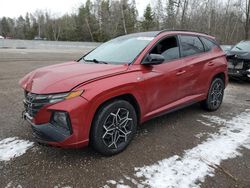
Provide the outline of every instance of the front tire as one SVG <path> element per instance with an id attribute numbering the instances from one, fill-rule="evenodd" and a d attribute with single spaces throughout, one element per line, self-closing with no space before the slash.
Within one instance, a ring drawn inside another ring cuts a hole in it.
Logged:
<path id="1" fill-rule="evenodd" d="M 136 132 L 137 126 L 137 117 L 136 112 L 133 106 L 128 102 L 124 100 L 115 100 L 106 104 L 105 104 L 100 108 L 95 116 L 92 126 L 91 133 L 91 138 L 90 136 L 92 146 L 96 151 L 104 155 L 108 156 L 120 153 L 128 146 L 130 142 L 133 138 Z"/>
<path id="2" fill-rule="evenodd" d="M 211 111 L 215 111 L 221 106 L 223 99 L 225 86 L 224 81 L 220 78 L 215 78 L 212 82 L 210 86 L 208 94 L 207 99 L 201 102 L 201 106 L 206 110 Z"/>

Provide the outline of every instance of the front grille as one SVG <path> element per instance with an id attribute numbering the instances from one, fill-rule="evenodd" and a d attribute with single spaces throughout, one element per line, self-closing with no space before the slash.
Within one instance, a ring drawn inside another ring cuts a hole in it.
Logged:
<path id="1" fill-rule="evenodd" d="M 25 94 L 25 99 L 23 101 L 25 109 L 26 112 L 32 117 L 34 117 L 41 108 L 45 105 L 49 103 L 49 101 L 47 97 L 37 99 L 37 94 L 35 94 L 25 91 L 24 96 Z"/>
<path id="2" fill-rule="evenodd" d="M 228 68 L 233 69 L 243 69 L 244 62 L 243 61 L 233 60 L 229 60 L 228 63 Z"/>
<path id="3" fill-rule="evenodd" d="M 245 60 L 243 69 L 246 70 L 250 69 L 250 61 L 246 61 Z"/>
<path id="4" fill-rule="evenodd" d="M 231 69 L 239 69 L 246 70 L 250 68 L 250 61 L 242 59 L 229 59 L 228 64 L 228 68 Z"/>

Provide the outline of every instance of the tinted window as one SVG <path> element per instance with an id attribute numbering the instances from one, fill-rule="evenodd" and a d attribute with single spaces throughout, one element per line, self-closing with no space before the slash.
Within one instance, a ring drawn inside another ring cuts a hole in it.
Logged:
<path id="1" fill-rule="evenodd" d="M 180 36 L 180 38 L 182 49 L 182 56 L 184 57 L 192 55 L 197 54 L 204 52 L 204 47 L 202 43 L 198 37 L 192 36 Z"/>
<path id="2" fill-rule="evenodd" d="M 151 54 L 159 54 L 165 57 L 166 62 L 167 61 L 179 58 L 180 57 L 180 53 L 176 37 L 168 37 L 157 44 L 150 53 Z"/>
<path id="3" fill-rule="evenodd" d="M 213 42 L 212 40 L 202 37 L 200 37 L 200 38 L 205 45 L 205 49 L 206 51 L 210 51 L 213 47 L 217 46 L 216 42 Z"/>

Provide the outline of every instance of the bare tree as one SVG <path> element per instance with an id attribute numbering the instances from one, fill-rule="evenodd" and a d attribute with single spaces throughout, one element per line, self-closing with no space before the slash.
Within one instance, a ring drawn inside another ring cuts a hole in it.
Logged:
<path id="1" fill-rule="evenodd" d="M 63 40 L 86 41 L 105 41 L 120 35 L 140 31 L 159 30 L 165 28 L 179 29 L 178 28 L 194 30 L 208 33 L 216 37 L 221 43 L 234 44 L 239 41 L 245 39 L 249 39 L 250 33 L 250 0 L 202 0 L 155 0 L 154 7 L 149 6 L 145 9 L 143 17 L 138 17 L 138 12 L 136 6 L 135 0 L 86 0 L 85 4 L 81 5 L 76 13 L 70 15 L 56 16 L 50 16 L 53 14 L 43 11 L 37 11 L 32 14 L 30 13 L 25 17 L 20 16 L 16 18 L 0 18 L 0 35 L 7 36 L 11 36 L 16 38 L 33 39 L 36 35 L 49 40 Z"/>
<path id="2" fill-rule="evenodd" d="M 120 6 L 122 18 L 123 27 L 125 35 L 126 34 L 127 34 L 126 22 L 124 12 L 124 7 L 125 7 L 122 0 L 121 2 L 120 0 Z"/>
<path id="3" fill-rule="evenodd" d="M 245 39 L 247 40 L 249 38 L 249 34 L 250 20 L 250 0 L 245 0 L 245 14 L 246 18 L 245 23 Z"/>
<path id="4" fill-rule="evenodd" d="M 182 9 L 181 22 L 181 28 L 184 28 L 185 27 L 186 19 L 186 15 L 188 7 L 188 3 L 189 1 L 188 0 L 184 0 L 182 5 Z"/>

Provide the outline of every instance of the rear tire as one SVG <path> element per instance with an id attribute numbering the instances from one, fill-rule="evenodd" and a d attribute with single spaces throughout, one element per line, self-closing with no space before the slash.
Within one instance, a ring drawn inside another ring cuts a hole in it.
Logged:
<path id="1" fill-rule="evenodd" d="M 224 81 L 220 78 L 215 78 L 212 82 L 210 86 L 208 94 L 207 99 L 201 102 L 201 106 L 206 110 L 211 111 L 215 111 L 221 106 L 223 99 L 225 86 Z"/>
<path id="2" fill-rule="evenodd" d="M 99 109 L 94 118 L 91 131 L 91 138 L 90 136 L 92 146 L 96 151 L 104 155 L 109 156 L 122 152 L 129 144 L 133 138 L 136 132 L 137 126 L 137 117 L 136 112 L 133 106 L 128 102 L 124 100 L 115 100 L 104 105 Z"/>

